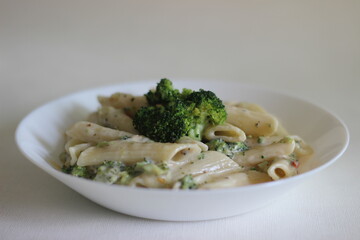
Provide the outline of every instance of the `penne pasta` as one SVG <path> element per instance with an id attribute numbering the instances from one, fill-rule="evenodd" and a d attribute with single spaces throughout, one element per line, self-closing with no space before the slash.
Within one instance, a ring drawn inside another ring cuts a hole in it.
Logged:
<path id="1" fill-rule="evenodd" d="M 287 142 L 281 142 L 275 143 L 265 146 L 261 146 L 254 148 L 242 153 L 237 154 L 234 160 L 235 161 L 239 163 L 241 165 L 246 166 L 258 164 L 264 161 L 270 160 L 275 157 L 280 156 L 287 156 L 294 152 L 295 146 L 295 141 L 289 141 Z"/>
<path id="2" fill-rule="evenodd" d="M 295 141 L 296 145 L 295 146 L 295 151 L 294 151 L 297 156 L 300 157 L 308 155 L 311 155 L 313 152 L 312 148 L 307 144 L 304 141 L 304 140 L 297 136 L 291 136 Z"/>
<path id="3" fill-rule="evenodd" d="M 85 121 L 81 121 L 76 123 L 66 131 L 66 135 L 74 139 L 76 139 L 85 142 L 89 142 L 96 143 L 104 141 L 111 141 L 123 138 L 125 138 L 133 136 L 133 134 L 127 132 L 115 130 L 110 128 L 104 127 L 97 124 Z"/>
<path id="4" fill-rule="evenodd" d="M 225 106 L 233 107 L 244 108 L 251 111 L 257 112 L 266 113 L 266 112 L 262 107 L 258 105 L 253 103 L 243 102 L 225 102 Z"/>
<path id="5" fill-rule="evenodd" d="M 88 148 L 80 154 L 77 164 L 80 166 L 85 166 L 101 164 L 105 161 L 119 161 L 128 164 L 133 164 L 148 158 L 156 162 L 179 161 L 190 154 L 197 154 L 201 152 L 201 150 L 197 144 L 182 144 L 164 143 L 146 142 L 142 143 L 117 140 L 108 142 L 104 147 L 96 146 Z"/>
<path id="6" fill-rule="evenodd" d="M 79 144 L 69 147 L 68 151 L 70 156 L 70 165 L 72 166 L 76 164 L 79 156 L 81 152 L 92 146 L 92 144 L 88 143 L 81 143 L 83 144 Z"/>
<path id="7" fill-rule="evenodd" d="M 266 137 L 262 136 L 256 137 L 247 138 L 245 142 L 250 148 L 254 148 L 260 146 L 267 146 L 271 144 L 279 142 L 280 140 L 284 138 L 283 136 L 279 136 L 275 135 L 276 136 L 270 136 Z"/>
<path id="8" fill-rule="evenodd" d="M 196 144 L 200 147 L 201 151 L 208 151 L 208 146 L 204 143 L 200 141 L 198 141 L 192 138 L 188 137 L 187 138 L 186 136 L 181 138 L 176 142 L 179 143 L 189 143 Z"/>
<path id="9" fill-rule="evenodd" d="M 297 171 L 295 167 L 291 165 L 291 164 L 289 160 L 285 158 L 276 158 L 271 164 L 268 169 L 267 172 L 270 177 L 274 180 L 278 180 L 284 178 L 290 177 L 296 175 L 297 173 Z"/>
<path id="10" fill-rule="evenodd" d="M 243 186 L 251 184 L 249 180 L 249 178 L 247 174 L 243 172 L 237 172 L 239 173 L 235 173 L 225 176 L 214 179 L 212 182 L 208 182 L 200 186 L 200 189 L 209 189 L 224 188 L 228 188 L 236 186 L 237 187 Z"/>
<path id="11" fill-rule="evenodd" d="M 144 174 L 139 176 L 138 176 L 131 180 L 129 184 L 129 186 L 139 187 L 152 188 L 162 188 L 167 187 L 167 185 L 165 181 L 161 177 L 153 175 Z"/>
<path id="12" fill-rule="evenodd" d="M 212 178 L 233 172 L 241 170 L 241 167 L 236 163 L 225 155 L 221 153 L 214 151 L 208 151 L 204 153 L 204 157 L 201 159 L 195 158 L 198 156 L 193 157 L 188 161 L 184 164 L 176 167 L 172 172 L 172 179 L 176 180 L 180 179 L 186 175 L 190 174 L 193 176 L 196 183 L 200 184 L 210 180 Z"/>
<path id="13" fill-rule="evenodd" d="M 226 110 L 228 114 L 227 122 L 243 130 L 247 135 L 260 136 L 268 136 L 276 132 L 278 125 L 278 120 L 269 114 L 261 112 L 253 111 L 243 108 L 230 106 L 226 106 Z"/>
<path id="14" fill-rule="evenodd" d="M 144 106 L 147 106 L 148 104 L 146 99 L 145 96 L 136 96 L 129 94 L 119 93 L 115 93 L 108 97 L 100 96 L 99 95 L 98 100 L 102 106 L 110 106 L 119 109 L 123 109 L 129 116 L 133 117 L 138 109 L 139 109 Z"/>
<path id="15" fill-rule="evenodd" d="M 131 118 L 127 115 L 125 113 L 123 109 L 116 109 L 112 107 L 108 106 L 103 106 L 98 110 L 97 115 L 97 123 L 100 125 L 122 131 L 128 132 L 134 134 L 138 134 L 138 131 L 134 128 L 132 118 Z"/>
<path id="16" fill-rule="evenodd" d="M 248 172 L 238 172 L 223 176 L 214 179 L 210 182 L 203 184 L 198 188 L 200 189 L 209 189 L 224 188 L 237 187 L 266 182 L 273 180 L 267 174 L 256 171 L 250 171 Z"/>
<path id="17" fill-rule="evenodd" d="M 246 136 L 244 132 L 239 128 L 232 125 L 228 123 L 224 123 L 224 124 L 209 127 L 209 128 L 205 129 L 204 136 L 205 139 L 208 140 L 218 139 L 222 139 L 227 142 L 242 142 L 246 140 Z"/>

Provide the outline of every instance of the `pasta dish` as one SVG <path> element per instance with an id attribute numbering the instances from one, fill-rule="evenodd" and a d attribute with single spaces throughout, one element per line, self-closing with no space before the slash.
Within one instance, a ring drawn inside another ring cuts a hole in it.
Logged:
<path id="1" fill-rule="evenodd" d="M 60 156 L 63 171 L 71 175 L 109 184 L 114 184 L 150 188 L 187 189 L 206 189 L 235 187 L 277 180 L 296 175 L 299 166 L 303 160 L 312 154 L 313 150 L 303 139 L 296 135 L 289 135 L 276 118 L 257 104 L 245 102 L 223 102 L 213 92 L 204 90 L 175 89 L 169 79 L 162 79 L 155 87 L 141 97 L 125 93 L 115 93 L 110 96 L 98 96 L 100 106 L 96 112 L 91 113 L 86 120 L 77 122 L 66 130 L 66 141 L 63 152 Z"/>

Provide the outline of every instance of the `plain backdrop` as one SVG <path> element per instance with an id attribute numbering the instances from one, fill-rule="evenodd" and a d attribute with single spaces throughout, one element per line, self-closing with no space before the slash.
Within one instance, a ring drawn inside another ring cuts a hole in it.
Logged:
<path id="1" fill-rule="evenodd" d="M 0 225 L 0 239 L 203 239 L 360 239 L 360 183 L 359 178 L 360 96 L 360 0 L 327 0 L 222 1 L 204 0 L 133 1 L 25 0 L 0 0 Z M 162 222 L 133 218 L 107 210 L 91 202 L 55 180 L 31 164 L 19 153 L 14 142 L 14 131 L 19 121 L 34 108 L 51 100 L 82 89 L 117 83 L 158 78 L 185 78 L 216 79 L 222 81 L 238 81 L 263 85 L 297 95 L 323 106 L 340 116 L 348 125 L 351 135 L 350 148 L 337 163 L 294 190 L 278 203 L 252 213 L 236 217 L 206 222 L 186 223 Z"/>

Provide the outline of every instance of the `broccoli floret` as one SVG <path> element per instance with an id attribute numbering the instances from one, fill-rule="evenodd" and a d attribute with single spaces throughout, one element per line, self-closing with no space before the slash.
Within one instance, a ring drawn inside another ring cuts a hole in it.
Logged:
<path id="1" fill-rule="evenodd" d="M 191 118 L 188 111 L 179 102 L 179 105 L 171 107 L 157 106 L 142 107 L 141 109 L 137 111 L 133 120 L 134 127 L 142 134 L 157 142 L 174 142 L 189 132 L 191 125 Z"/>
<path id="2" fill-rule="evenodd" d="M 150 105 L 151 106 L 143 107 L 135 114 L 134 121 L 134 126 L 139 132 L 139 133 L 148 137 L 155 141 L 162 142 L 174 142 L 184 136 L 188 136 L 197 140 L 201 140 L 203 131 L 208 125 L 217 125 L 223 123 L 226 119 L 227 115 L 224 106 L 221 101 L 213 92 L 204 90 L 194 91 L 185 88 L 181 93 L 172 87 L 171 81 L 167 79 L 163 79 L 158 84 L 155 92 L 149 92 L 146 96 Z"/>
<path id="3" fill-rule="evenodd" d="M 215 125 L 222 124 L 226 120 L 227 114 L 224 106 L 222 102 L 213 92 L 200 89 L 199 91 L 195 91 L 190 94 L 185 100 L 189 111 L 192 118 L 190 129 L 186 135 L 193 138 L 197 140 L 201 140 L 203 131 L 207 126 L 211 125 Z"/>
<path id="4" fill-rule="evenodd" d="M 283 138 L 278 142 L 281 143 L 288 143 L 289 144 L 293 142 L 295 140 L 292 138 L 287 136 Z"/>
<path id="5" fill-rule="evenodd" d="M 94 181 L 104 182 L 105 183 L 112 184 L 119 180 L 123 175 L 123 171 L 125 170 L 125 166 L 124 164 L 120 162 L 107 161 L 102 164 L 102 165 L 98 167 L 96 175 L 94 179 Z"/>
<path id="6" fill-rule="evenodd" d="M 168 79 L 164 78 L 158 83 L 156 88 L 155 91 L 151 90 L 146 94 L 145 95 L 149 104 L 151 105 L 162 104 L 166 104 L 175 100 L 179 98 L 180 94 L 179 90 L 173 88 L 173 86 L 172 82 Z"/>
<path id="7" fill-rule="evenodd" d="M 186 99 L 187 104 L 193 107 L 193 113 L 195 117 L 200 119 L 202 123 L 203 122 L 207 122 L 216 125 L 221 124 L 227 119 L 227 114 L 224 106 L 222 102 L 213 92 L 201 89 L 198 91 L 192 92 Z"/>
<path id="8" fill-rule="evenodd" d="M 164 78 L 165 79 L 161 79 L 157 86 L 155 90 L 150 90 L 145 96 L 150 106 L 151 105 L 158 105 L 156 104 L 166 105 L 180 99 L 186 99 L 193 91 L 189 89 L 184 88 L 181 93 L 178 89 L 174 89 L 173 86 L 172 82 L 168 79 Z"/>
<path id="9" fill-rule="evenodd" d="M 68 166 L 64 165 L 62 168 L 62 170 L 64 173 L 72 175 L 77 177 L 86 178 L 91 178 L 92 176 L 91 172 L 86 168 L 88 167 L 72 166 Z"/>
<path id="10" fill-rule="evenodd" d="M 165 174 L 168 170 L 168 168 L 165 163 L 164 163 L 157 165 L 153 163 L 153 162 L 146 159 L 145 160 L 141 162 L 137 162 L 134 167 L 135 172 L 142 173 L 154 174 L 158 176 L 159 175 Z"/>
<path id="11" fill-rule="evenodd" d="M 187 99 L 188 96 L 192 93 L 193 93 L 193 90 L 185 88 L 184 87 L 181 93 L 180 98 L 180 99 L 185 100 L 183 99 Z"/>
<path id="12" fill-rule="evenodd" d="M 70 174 L 74 176 L 85 178 L 89 178 L 89 174 L 90 175 L 86 167 L 74 166 L 72 169 Z"/>
<path id="13" fill-rule="evenodd" d="M 67 174 L 71 174 L 71 172 L 73 168 L 72 166 L 67 166 L 63 165 L 61 169 L 62 171 L 63 172 Z"/>
<path id="14" fill-rule="evenodd" d="M 180 188 L 183 189 L 196 189 L 197 187 L 197 185 L 194 180 L 192 176 L 190 175 L 186 175 L 181 179 L 180 180 L 181 185 Z"/>
<path id="15" fill-rule="evenodd" d="M 218 151 L 223 153 L 229 157 L 232 158 L 234 157 L 235 153 L 239 152 L 243 152 L 249 149 L 247 145 L 243 142 L 233 142 L 235 143 L 229 142 L 225 142 L 224 140 L 220 139 L 214 139 L 207 143 L 209 150 Z"/>
<path id="16" fill-rule="evenodd" d="M 161 175 L 167 172 L 168 168 L 165 164 L 155 164 L 151 161 L 146 159 L 144 161 L 138 162 L 135 164 L 126 166 L 126 165 L 120 162 L 112 162 L 114 161 L 107 162 L 107 161 L 98 167 L 96 175 L 94 179 L 96 181 L 102 182 L 110 184 L 119 184 L 124 185 L 128 184 L 131 179 L 144 173 L 152 174 L 157 175 Z"/>

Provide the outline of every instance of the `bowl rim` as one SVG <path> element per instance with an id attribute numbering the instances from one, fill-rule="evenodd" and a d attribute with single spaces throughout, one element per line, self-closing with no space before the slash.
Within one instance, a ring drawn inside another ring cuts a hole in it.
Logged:
<path id="1" fill-rule="evenodd" d="M 327 108 L 303 98 L 295 94 L 290 94 L 283 91 L 259 84 L 255 84 L 227 81 L 221 81 L 214 79 L 192 79 L 186 78 L 180 79 L 172 78 L 173 85 L 182 84 L 188 84 L 191 80 L 191 84 L 203 82 L 214 84 L 221 82 L 223 84 L 235 84 L 258 90 L 269 92 L 299 101 L 312 106 L 332 116 L 337 121 L 344 131 L 345 140 L 340 151 L 327 162 L 308 171 L 288 178 L 268 182 L 253 184 L 239 187 L 210 189 L 197 189 L 196 191 L 172 189 L 146 188 L 133 187 L 118 185 L 110 185 L 73 176 L 62 172 L 56 169 L 46 160 L 42 158 L 40 162 L 28 153 L 21 142 L 21 136 L 26 130 L 26 124 L 32 117 L 42 110 L 54 104 L 79 95 L 112 88 L 118 88 L 125 85 L 128 86 L 132 86 L 157 82 L 160 80 L 151 79 L 140 81 L 123 82 L 116 84 L 112 84 L 95 87 L 73 92 L 58 98 L 49 101 L 37 107 L 28 113 L 19 123 L 15 132 L 15 141 L 20 152 L 35 165 L 43 170 L 47 173 L 61 181 L 61 178 L 68 178 L 69 180 L 82 182 L 89 184 L 93 184 L 107 188 L 120 189 L 125 191 L 150 193 L 167 194 L 167 193 L 184 195 L 213 194 L 229 193 L 243 191 L 248 191 L 271 187 L 294 182 L 323 170 L 335 162 L 346 150 L 350 141 L 350 136 L 348 128 L 342 119 L 338 115 L 327 109 Z"/>

